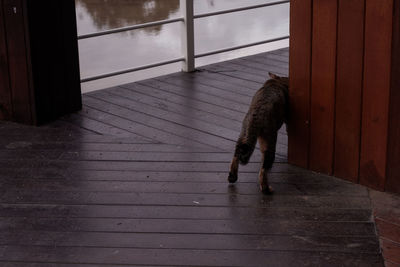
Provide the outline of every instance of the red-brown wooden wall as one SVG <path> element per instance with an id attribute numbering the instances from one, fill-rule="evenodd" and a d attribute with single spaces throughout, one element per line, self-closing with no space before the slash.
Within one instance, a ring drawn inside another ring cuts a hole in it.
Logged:
<path id="1" fill-rule="evenodd" d="M 400 77 L 400 21 L 400 0 L 291 0 L 290 36 L 290 91 L 292 114 L 289 130 L 289 162 L 319 172 L 330 174 L 369 186 L 376 189 L 400 192 L 400 83 L 398 77 Z"/>

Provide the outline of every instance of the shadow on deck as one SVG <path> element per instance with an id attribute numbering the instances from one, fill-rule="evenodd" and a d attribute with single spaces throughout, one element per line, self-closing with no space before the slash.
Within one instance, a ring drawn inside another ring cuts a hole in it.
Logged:
<path id="1" fill-rule="evenodd" d="M 227 183 L 227 172 L 243 117 L 253 94 L 266 79 L 268 71 L 285 75 L 288 71 L 288 49 L 283 49 L 205 67 L 192 74 L 179 73 L 90 93 L 83 96 L 84 109 L 80 112 L 63 118 L 47 126 L 36 128 L 4 122 L 0 124 L 0 176 L 1 180 L 0 213 L 0 261 L 2 266 L 116 266 L 120 265 L 139 266 L 383 266 L 372 213 L 369 191 L 364 187 L 326 176 L 302 170 L 287 163 L 287 136 L 283 129 L 279 136 L 276 162 L 270 174 L 270 180 L 276 192 L 273 196 L 262 196 L 258 189 L 257 178 L 260 156 L 256 151 L 251 162 L 240 170 L 238 183 L 232 186 Z"/>

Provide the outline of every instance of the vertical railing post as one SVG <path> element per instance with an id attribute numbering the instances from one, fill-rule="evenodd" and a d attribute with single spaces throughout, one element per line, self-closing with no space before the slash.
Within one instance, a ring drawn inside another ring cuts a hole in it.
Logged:
<path id="1" fill-rule="evenodd" d="M 182 69 L 185 72 L 191 72 L 195 70 L 194 46 L 194 29 L 193 4 L 193 0 L 180 0 L 180 7 L 183 14 L 183 20 L 184 18 L 182 29 L 182 34 L 181 38 L 182 42 L 182 50 L 184 58 Z"/>

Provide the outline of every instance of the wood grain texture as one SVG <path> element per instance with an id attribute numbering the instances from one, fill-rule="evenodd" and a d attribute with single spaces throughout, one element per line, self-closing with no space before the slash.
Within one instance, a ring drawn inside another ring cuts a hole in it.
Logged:
<path id="1" fill-rule="evenodd" d="M 34 123 L 34 117 L 32 111 L 32 103 L 29 80 L 30 81 L 29 67 L 27 62 L 28 54 L 26 43 L 26 32 L 24 12 L 25 12 L 23 2 L 20 0 L 4 0 L 4 15 L 7 38 L 8 57 L 9 63 L 10 87 L 12 92 L 13 114 L 13 118 L 14 120 L 29 124 Z M 13 11 L 14 7 L 16 8 L 17 12 Z"/>
<path id="2" fill-rule="evenodd" d="M 358 182 L 361 129 L 361 106 L 362 94 L 364 35 L 364 0 L 339 0 L 338 5 L 338 25 L 337 48 L 336 98 L 335 101 L 335 139 L 334 172 L 335 176 L 345 178 L 354 182 Z"/>
<path id="3" fill-rule="evenodd" d="M 0 3 L 0 77 L 1 75 L 0 84 L 0 120 L 9 119 L 12 117 L 12 113 L 11 94 L 9 79 L 8 61 L 7 48 L 6 35 L 4 22 L 3 5 L 3 0 L 1 0 Z"/>
<path id="4" fill-rule="evenodd" d="M 387 176 L 385 190 L 393 192 L 400 193 L 400 164 L 398 164 L 400 161 L 400 106 L 400 64 L 400 1 L 394 1 L 394 10 L 392 38 L 391 78 L 390 101 L 390 105 L 388 147 L 387 170 L 386 174 Z"/>
<path id="5" fill-rule="evenodd" d="M 335 102 L 336 53 L 337 9 L 337 1 L 325 0 L 321 0 L 313 2 L 313 27 L 312 50 L 312 67 L 311 90 L 311 117 L 310 140 L 312 140 L 310 144 L 310 168 L 313 170 L 331 174 L 333 170 L 334 140 Z"/>
<path id="6" fill-rule="evenodd" d="M 265 71 L 272 70 L 278 62 L 269 63 L 275 56 L 256 55 L 225 66 L 221 64 L 203 67 L 203 71 L 189 74 L 176 74 L 90 93 L 83 97 L 84 110 L 45 126 L 35 127 L 0 122 L 0 266 L 120 266 L 266 266 L 336 266 L 345 263 L 351 266 L 382 266 L 379 244 L 371 217 L 371 202 L 366 188 L 290 165 L 286 162 L 287 136 L 284 130 L 279 132 L 279 154 L 269 174 L 269 180 L 276 191 L 274 195 L 261 195 L 257 181 L 261 157 L 257 148 L 248 166 L 240 166 L 238 183 L 231 185 L 227 182 L 229 163 L 234 151 L 235 131 L 239 134 L 242 112 L 229 106 L 249 100 L 247 94 L 257 90 L 260 85 L 248 79 L 251 62 L 266 60 Z M 288 57 L 286 48 L 268 54 Z M 218 88 L 211 98 L 209 94 L 214 87 Z M 215 72 L 228 67 L 229 72 Z M 255 74 L 261 80 L 262 71 Z"/>
<path id="7" fill-rule="evenodd" d="M 289 92 L 291 108 L 290 126 L 288 130 L 288 159 L 290 163 L 306 168 L 308 168 L 310 127 L 310 102 L 311 70 L 312 10 L 312 0 L 303 1 L 295 0 L 291 1 L 290 16 L 290 62 L 289 66 L 290 88 Z"/>
<path id="8" fill-rule="evenodd" d="M 393 15 L 393 0 L 366 0 L 365 34 L 364 73 L 363 94 L 362 121 L 361 151 L 360 160 L 360 183 L 380 190 L 384 189 L 385 184 L 387 155 L 390 87 L 392 35 Z"/>

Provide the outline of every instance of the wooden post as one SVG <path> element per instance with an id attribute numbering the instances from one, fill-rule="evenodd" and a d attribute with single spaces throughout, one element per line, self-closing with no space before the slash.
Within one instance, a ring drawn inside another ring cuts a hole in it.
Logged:
<path id="1" fill-rule="evenodd" d="M 54 1 L 50 0 L 33 1 L 27 0 L 0 0 L 0 119 L 9 119 L 17 122 L 29 124 L 43 124 L 64 115 L 81 109 L 81 96 L 75 6 L 75 0 Z"/>
<path id="2" fill-rule="evenodd" d="M 12 110 L 11 91 L 9 78 L 8 61 L 8 55 L 6 38 L 6 34 L 4 17 L 5 17 L 3 9 L 3 0 L 0 0 L 0 76 L 1 74 L 0 83 L 0 120 L 8 120 L 12 118 Z"/>
<path id="3" fill-rule="evenodd" d="M 184 58 L 182 69 L 185 72 L 192 72 L 195 70 L 194 45 L 194 31 L 193 4 L 193 0 L 180 0 L 180 7 L 183 14 L 184 20 L 182 28 L 182 35 L 181 39 L 182 43 L 182 50 Z"/>

